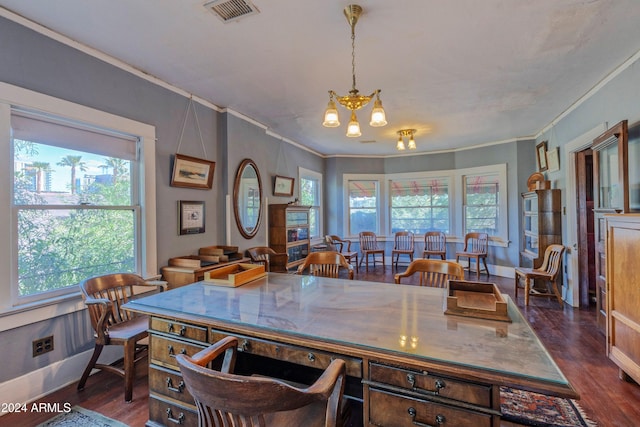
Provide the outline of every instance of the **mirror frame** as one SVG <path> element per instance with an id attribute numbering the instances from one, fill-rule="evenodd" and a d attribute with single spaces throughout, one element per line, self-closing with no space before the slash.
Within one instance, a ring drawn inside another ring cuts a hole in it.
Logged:
<path id="1" fill-rule="evenodd" d="M 238 168 L 235 179 L 233 191 L 234 214 L 237 226 L 242 236 L 247 239 L 251 239 L 256 235 L 261 223 L 263 207 L 263 189 L 259 171 L 254 161 L 248 158 L 243 160 Z M 256 224 L 252 231 L 248 232 L 244 226 L 240 214 L 239 199 L 240 187 L 243 173 L 248 166 L 252 166 L 255 171 L 257 176 L 260 202 L 260 207 Z"/>

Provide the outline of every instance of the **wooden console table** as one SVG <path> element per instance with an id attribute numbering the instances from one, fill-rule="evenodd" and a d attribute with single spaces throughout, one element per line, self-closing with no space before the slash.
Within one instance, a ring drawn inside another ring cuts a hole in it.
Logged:
<path id="1" fill-rule="evenodd" d="M 347 362 L 347 385 L 345 394 L 358 403 L 366 426 L 448 425 L 482 427 L 498 427 L 500 423 L 500 385 L 577 399 L 577 394 L 511 300 L 506 296 L 511 322 L 468 318 L 443 314 L 447 290 L 443 289 L 270 273 L 265 277 L 236 288 L 219 287 L 202 281 L 127 303 L 124 308 L 150 316 L 150 389 L 148 426 L 172 425 L 178 422 L 184 425 L 197 425 L 197 415 L 193 400 L 183 385 L 174 355 L 181 352 L 191 355 L 228 334 L 240 338 L 240 355 L 250 361 L 257 360 L 256 368 L 277 364 L 267 374 L 282 372 L 319 373 L 337 356 Z"/>

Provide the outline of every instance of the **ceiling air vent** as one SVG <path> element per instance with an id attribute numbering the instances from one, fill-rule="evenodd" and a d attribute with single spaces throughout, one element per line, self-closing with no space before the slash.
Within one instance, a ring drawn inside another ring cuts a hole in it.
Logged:
<path id="1" fill-rule="evenodd" d="M 215 14 L 224 22 L 228 22 L 237 20 L 243 17 L 259 13 L 259 10 L 252 4 L 250 0 L 215 0 L 203 4 L 206 8 Z"/>

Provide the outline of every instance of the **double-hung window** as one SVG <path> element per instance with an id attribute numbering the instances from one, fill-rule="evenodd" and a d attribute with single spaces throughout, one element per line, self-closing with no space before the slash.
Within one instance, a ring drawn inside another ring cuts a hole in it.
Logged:
<path id="1" fill-rule="evenodd" d="M 428 231 L 441 231 L 448 235 L 450 228 L 450 220 L 449 182 L 448 178 L 424 178 L 419 177 L 408 179 L 393 179 L 389 181 L 389 195 L 391 206 L 391 233 L 406 230 L 419 234 L 423 234 Z"/>
<path id="2" fill-rule="evenodd" d="M 379 180 L 347 180 L 348 200 L 349 235 L 357 235 L 362 231 L 372 231 L 378 233 L 380 229 L 379 224 Z"/>
<path id="3" fill-rule="evenodd" d="M 321 237 L 322 229 L 322 174 L 309 170 L 303 168 L 299 168 L 299 187 L 300 201 L 302 205 L 310 207 L 309 223 L 311 239 Z"/>
<path id="4" fill-rule="evenodd" d="M 499 234 L 500 205 L 500 179 L 497 173 L 466 175 L 464 178 L 464 215 L 465 233 L 474 232 L 483 232 L 488 234 L 494 236 Z"/>
<path id="5" fill-rule="evenodd" d="M 137 181 L 137 138 L 48 115 L 14 109 L 11 114 L 13 165 L 13 208 L 17 229 L 17 278 L 18 300 L 24 302 L 78 290 L 76 286 L 81 280 L 94 276 L 117 272 L 140 272 L 140 206 Z"/>

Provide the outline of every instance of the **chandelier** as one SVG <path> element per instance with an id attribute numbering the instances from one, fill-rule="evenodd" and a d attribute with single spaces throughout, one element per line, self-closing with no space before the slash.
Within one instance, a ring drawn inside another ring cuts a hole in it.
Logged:
<path id="1" fill-rule="evenodd" d="M 352 88 L 349 92 L 349 95 L 341 96 L 332 90 L 329 90 L 329 101 L 324 116 L 323 126 L 328 127 L 338 127 L 340 124 L 335 99 L 341 105 L 351 111 L 351 115 L 346 134 L 347 137 L 357 137 L 361 136 L 360 126 L 355 112 L 369 103 L 375 95 L 375 100 L 371 115 L 370 125 L 374 127 L 379 127 L 387 124 L 385 113 L 379 96 L 380 90 L 376 90 L 370 95 L 361 95 L 356 87 L 355 62 L 355 26 L 363 10 L 361 6 L 357 5 L 349 5 L 344 9 L 344 13 L 351 28 L 352 54 Z"/>
<path id="2" fill-rule="evenodd" d="M 396 148 L 401 151 L 407 148 L 411 150 L 416 149 L 416 144 L 414 138 L 414 134 L 417 132 L 416 129 L 402 129 L 397 132 L 399 136 Z M 408 145 L 405 148 L 404 137 L 409 137 Z"/>

